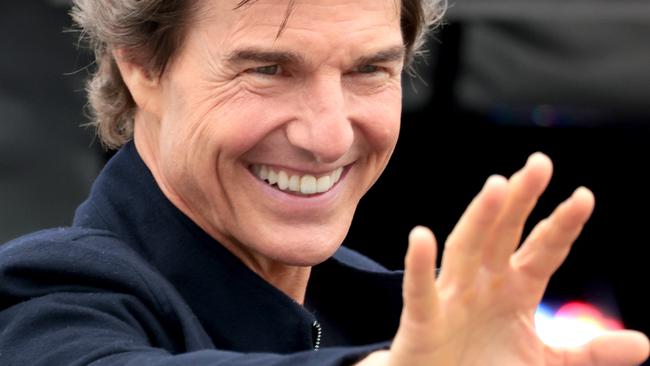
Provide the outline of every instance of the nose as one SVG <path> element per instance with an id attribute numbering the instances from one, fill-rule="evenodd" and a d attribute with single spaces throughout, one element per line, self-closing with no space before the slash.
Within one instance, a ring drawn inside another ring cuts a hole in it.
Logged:
<path id="1" fill-rule="evenodd" d="M 287 138 L 291 144 L 311 154 L 317 162 L 326 163 L 333 163 L 343 157 L 353 144 L 354 134 L 352 123 L 346 111 L 345 102 L 345 97 L 340 78 L 329 77 L 311 81 L 304 85 L 297 100 L 300 105 L 297 117 L 286 128 Z"/>

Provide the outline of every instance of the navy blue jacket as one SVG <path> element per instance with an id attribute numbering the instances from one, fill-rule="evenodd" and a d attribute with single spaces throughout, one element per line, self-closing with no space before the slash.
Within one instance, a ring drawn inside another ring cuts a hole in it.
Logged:
<path id="1" fill-rule="evenodd" d="M 390 272 L 356 252 L 342 248 L 333 257 L 313 269 L 303 307 L 258 276 L 185 216 L 165 198 L 133 146 L 130 142 L 107 165 L 95 183 L 89 199 L 77 209 L 73 227 L 50 230 L 28 235 L 0 247 L 0 366 L 34 366 L 111 365 L 130 366 L 233 365 L 350 365 L 372 351 L 386 346 L 397 330 L 401 308 L 401 273 Z M 318 328 L 322 329 L 319 351 L 314 350 L 318 340 Z"/>

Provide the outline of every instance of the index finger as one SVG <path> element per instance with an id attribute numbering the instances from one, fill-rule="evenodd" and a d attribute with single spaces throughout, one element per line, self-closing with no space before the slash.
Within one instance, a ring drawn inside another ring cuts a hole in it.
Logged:
<path id="1" fill-rule="evenodd" d="M 495 217 L 503 205 L 506 197 L 508 183 L 505 177 L 494 175 L 488 178 L 483 188 L 470 204 L 447 239 L 444 250 L 441 270 L 438 283 L 443 288 L 452 284 L 459 288 L 463 288 L 472 281 L 479 268 L 483 255 L 483 245 L 488 239 L 495 222 Z"/>

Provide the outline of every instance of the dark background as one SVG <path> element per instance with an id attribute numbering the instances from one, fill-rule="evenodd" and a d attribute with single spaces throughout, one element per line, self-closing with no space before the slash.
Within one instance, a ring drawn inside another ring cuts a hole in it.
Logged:
<path id="1" fill-rule="evenodd" d="M 74 46 L 76 36 L 63 31 L 71 25 L 65 6 L 43 0 L 0 1 L 0 243 L 19 235 L 42 228 L 69 224 L 74 210 L 87 194 L 89 187 L 101 166 L 102 158 L 97 146 L 93 143 L 93 131 L 79 127 L 86 122 L 83 112 L 85 97 L 83 80 L 87 74 L 82 68 L 90 63 L 88 55 L 77 52 Z"/>
<path id="2" fill-rule="evenodd" d="M 415 82 L 419 93 L 413 93 L 407 82 L 402 134 L 397 150 L 383 177 L 361 203 L 346 244 L 367 254 L 391 268 L 402 268 L 408 232 L 415 225 L 426 225 L 433 229 L 441 246 L 466 207 L 489 175 L 496 173 L 508 176 L 520 168 L 532 152 L 543 151 L 554 160 L 554 178 L 531 217 L 528 228 L 547 215 L 578 186 L 588 186 L 596 195 L 596 210 L 565 263 L 553 277 L 546 295 L 548 302 L 588 301 L 623 321 L 625 326 L 650 333 L 648 286 L 648 209 L 650 202 L 648 170 L 650 166 L 650 42 L 650 6 L 635 1 L 615 3 L 612 9 L 597 1 L 572 1 L 561 7 L 557 1 L 491 2 L 489 7 L 468 0 L 456 2 L 449 12 L 446 24 L 438 30 L 429 45 L 428 62 L 419 65 L 421 80 Z"/>
<path id="3" fill-rule="evenodd" d="M 528 155 L 538 150 L 547 153 L 555 163 L 554 179 L 531 217 L 531 224 L 547 215 L 580 184 L 593 190 L 597 199 L 596 211 L 568 259 L 550 283 L 547 299 L 560 301 L 581 300 L 593 302 L 623 320 L 626 326 L 650 334 L 647 312 L 650 302 L 645 294 L 650 273 L 646 248 L 650 201 L 648 170 L 650 157 L 650 102 L 650 48 L 646 39 L 650 32 L 650 9 L 637 1 L 622 1 L 612 5 L 588 0 L 567 2 L 578 6 L 564 8 L 553 1 L 532 1 L 510 7 L 507 1 L 495 1 L 492 8 L 467 0 L 452 6 L 446 22 L 430 41 L 428 58 L 418 65 L 420 78 L 406 81 L 402 134 L 395 154 L 383 177 L 362 201 L 346 243 L 393 269 L 402 268 L 408 232 L 415 225 L 429 225 L 442 244 L 458 218 L 491 173 L 509 175 L 522 166 Z M 37 229 L 70 224 L 74 209 L 83 199 L 106 157 L 94 141 L 92 131 L 78 127 L 87 121 L 83 113 L 84 99 L 83 82 L 92 58 L 74 47 L 76 35 L 62 31 L 70 26 L 65 1 L 0 2 L 0 242 Z"/>

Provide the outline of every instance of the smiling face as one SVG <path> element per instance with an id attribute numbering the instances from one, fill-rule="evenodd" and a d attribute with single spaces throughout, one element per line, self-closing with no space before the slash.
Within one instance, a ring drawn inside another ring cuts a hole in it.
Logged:
<path id="1" fill-rule="evenodd" d="M 344 239 L 359 201 L 383 171 L 395 146 L 399 130 L 401 106 L 401 76 L 404 52 L 400 27 L 399 2 L 394 0 L 297 0 L 284 29 L 277 35 L 287 14 L 288 0 L 260 0 L 236 10 L 237 1 L 204 1 L 188 31 L 184 45 L 157 84 L 156 91 L 145 97 L 134 96 L 138 104 L 135 128 L 135 144 L 165 194 L 182 212 L 251 267 L 266 261 L 293 266 L 312 266 L 331 256 Z"/>

